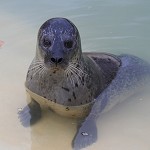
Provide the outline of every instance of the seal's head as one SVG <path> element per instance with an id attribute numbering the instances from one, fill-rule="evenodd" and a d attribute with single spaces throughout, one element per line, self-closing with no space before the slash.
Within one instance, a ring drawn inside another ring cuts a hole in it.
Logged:
<path id="1" fill-rule="evenodd" d="M 37 41 L 37 50 L 36 54 L 37 58 L 43 61 L 45 66 L 49 69 L 52 69 L 65 70 L 69 64 L 71 62 L 79 60 L 81 56 L 81 48 L 80 37 L 79 33 L 77 29 L 73 23 L 67 19 L 63 18 L 53 18 L 48 20 L 40 27 Z"/>

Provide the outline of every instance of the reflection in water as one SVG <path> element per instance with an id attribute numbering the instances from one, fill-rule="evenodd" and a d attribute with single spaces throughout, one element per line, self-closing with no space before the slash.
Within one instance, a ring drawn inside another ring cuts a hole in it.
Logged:
<path id="1" fill-rule="evenodd" d="M 26 128 L 22 127 L 18 119 L 17 113 L 17 109 L 26 105 L 26 98 L 24 84 L 27 69 L 34 55 L 35 51 L 36 36 L 39 26 L 46 20 L 50 18 L 59 16 L 68 18 L 74 22 L 80 31 L 83 50 L 90 51 L 103 51 L 117 54 L 124 53 L 128 53 L 136 55 L 149 61 L 150 54 L 147 50 L 149 47 L 150 35 L 149 37 L 150 12 L 149 14 L 150 1 L 142 0 L 112 0 L 100 1 L 94 0 L 76 1 L 74 0 L 63 2 L 59 0 L 53 1 L 46 0 L 41 2 L 23 1 L 16 0 L 12 1 L 4 0 L 6 1 L 1 1 L 0 10 L 1 14 L 0 18 L 1 20 L 0 37 L 5 43 L 0 49 L 0 66 L 1 70 L 0 77 L 1 81 L 0 88 L 0 96 L 1 100 L 0 111 L 0 149 L 15 150 L 39 150 L 41 149 L 46 150 L 55 147 L 55 150 L 65 149 L 66 150 L 71 150 L 71 141 L 76 131 L 77 121 L 60 117 L 50 112 L 45 112 L 40 122 L 30 128 Z M 149 90 L 133 97 L 127 101 L 120 104 L 106 114 L 102 114 L 101 118 L 97 122 L 99 135 L 99 138 L 97 142 L 87 149 L 117 150 L 142 150 L 140 149 L 149 150 L 150 148 L 149 140 L 150 138 L 150 116 L 149 118 L 150 111 L 149 107 L 150 103 L 149 99 L 150 95 Z"/>

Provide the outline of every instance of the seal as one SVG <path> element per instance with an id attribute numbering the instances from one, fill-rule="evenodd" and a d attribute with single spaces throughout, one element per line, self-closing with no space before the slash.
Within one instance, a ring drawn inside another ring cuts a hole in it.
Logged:
<path id="1" fill-rule="evenodd" d="M 37 40 L 36 53 L 27 73 L 25 85 L 27 93 L 31 98 L 29 104 L 22 109 L 19 113 L 20 120 L 24 126 L 28 126 L 37 122 L 41 117 L 41 111 L 44 107 L 50 109 L 63 116 L 79 118 L 86 118 L 84 122 L 81 125 L 73 141 L 73 146 L 75 149 L 79 149 L 95 142 L 97 138 L 97 133 L 95 121 L 98 115 L 104 110 L 105 106 L 109 106 L 113 95 L 118 95 L 120 87 L 122 87 L 121 92 L 126 91 L 125 89 L 132 85 L 131 87 L 136 87 L 135 82 L 131 82 L 132 79 L 143 79 L 141 73 L 143 70 L 138 69 L 141 67 L 144 69 L 145 63 L 138 63 L 139 59 L 129 56 L 121 56 L 117 56 L 105 53 L 90 53 L 82 52 L 80 36 L 77 28 L 72 22 L 64 18 L 52 18 L 45 22 L 39 29 Z M 133 78 L 130 79 L 130 73 L 133 73 Z M 139 73 L 139 77 L 134 74 L 135 72 Z M 127 68 L 121 71 L 123 67 Z"/>
<path id="2" fill-rule="evenodd" d="M 25 84 L 27 92 L 28 92 L 32 99 L 28 106 L 23 109 L 20 113 L 21 118 L 27 115 L 27 112 L 30 112 L 30 124 L 35 123 L 41 116 L 41 106 L 39 105 L 45 104 L 52 110 L 59 114 L 70 117 L 77 117 L 81 118 L 86 116 L 89 113 L 90 109 L 98 95 L 108 86 L 115 76 L 121 63 L 120 59 L 114 55 L 102 53 L 82 53 L 80 36 L 78 31 L 76 27 L 72 22 L 67 19 L 63 18 L 52 18 L 44 23 L 39 29 L 37 41 L 36 54 L 28 70 Z M 21 119 L 22 123 L 25 125 L 28 120 Z"/>
<path id="3" fill-rule="evenodd" d="M 69 20 L 62 18 L 54 18 L 45 22 L 41 27 L 38 34 L 38 39 L 37 44 L 36 55 L 32 63 L 29 68 L 26 81 L 26 87 L 33 92 L 55 103 L 60 104 L 66 106 L 77 106 L 81 105 L 86 104 L 94 100 L 101 92 L 111 81 L 114 77 L 115 73 L 118 69 L 120 63 L 118 59 L 112 56 L 104 54 L 98 56 L 102 59 L 97 61 L 98 54 L 92 55 L 88 53 L 82 55 L 81 47 L 81 43 L 79 33 L 76 27 Z M 107 62 L 103 65 L 113 64 L 109 68 L 109 70 L 103 69 L 108 66 L 104 66 L 102 67 L 98 64 L 102 64 L 100 60 Z"/>

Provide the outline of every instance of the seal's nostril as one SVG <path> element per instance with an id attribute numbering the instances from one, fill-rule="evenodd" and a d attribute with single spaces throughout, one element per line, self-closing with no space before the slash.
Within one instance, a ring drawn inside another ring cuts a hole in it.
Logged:
<path id="1" fill-rule="evenodd" d="M 52 56 L 51 61 L 51 62 L 56 63 L 61 63 L 63 60 L 63 58 L 53 58 Z"/>
<path id="2" fill-rule="evenodd" d="M 51 60 L 53 63 L 57 63 L 57 59 L 53 58 L 51 58 Z"/>
<path id="3" fill-rule="evenodd" d="M 59 58 L 58 60 L 57 58 L 57 63 L 61 63 L 63 60 L 63 58 Z"/>

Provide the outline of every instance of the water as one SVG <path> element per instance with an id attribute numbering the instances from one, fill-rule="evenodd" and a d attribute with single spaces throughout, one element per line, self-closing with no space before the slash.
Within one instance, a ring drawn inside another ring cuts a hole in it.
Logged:
<path id="1" fill-rule="evenodd" d="M 36 37 L 39 28 L 44 21 L 50 18 L 59 16 L 68 18 L 73 21 L 78 28 L 81 35 L 83 51 L 89 51 L 108 52 L 116 54 L 126 53 L 135 55 L 149 61 L 150 55 L 149 48 L 150 34 L 150 9 L 149 11 L 150 1 L 146 0 L 86 0 L 82 1 L 76 0 L 68 0 L 64 1 L 58 0 L 52 1 L 48 0 L 42 1 L 23 1 L 15 0 L 11 1 L 7 0 L 1 0 L 0 11 L 0 40 L 5 41 L 4 45 L 0 49 L 0 66 L 1 70 L 0 77 L 1 81 L 0 88 L 0 96 L 1 100 L 0 111 L 0 150 L 47 150 L 51 149 L 58 150 L 71 150 L 71 141 L 76 131 L 77 121 L 61 117 L 49 112 L 44 112 L 43 117 L 40 122 L 31 128 L 24 128 L 19 122 L 17 114 L 18 108 L 26 105 L 26 95 L 24 87 L 24 83 L 27 69 L 35 53 Z M 150 137 L 150 110 L 149 91 L 146 91 L 133 97 L 112 109 L 109 113 L 103 114 L 97 122 L 99 139 L 95 144 L 85 149 L 94 150 L 102 149 L 100 150 L 143 150 L 150 150 L 150 145 L 149 141 Z"/>

